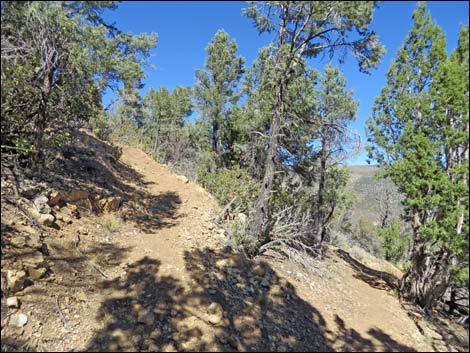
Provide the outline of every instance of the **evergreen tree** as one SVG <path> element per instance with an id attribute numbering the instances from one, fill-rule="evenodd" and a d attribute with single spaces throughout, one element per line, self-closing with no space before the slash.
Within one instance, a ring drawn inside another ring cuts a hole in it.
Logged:
<path id="1" fill-rule="evenodd" d="M 196 70 L 196 82 L 194 90 L 194 96 L 201 113 L 202 118 L 208 120 L 210 125 L 211 143 L 212 153 L 217 165 L 228 164 L 227 149 L 227 140 L 230 133 L 229 129 L 231 109 L 237 102 L 240 96 L 237 88 L 241 77 L 244 71 L 243 66 L 245 59 L 241 56 L 236 55 L 238 48 L 235 39 L 229 40 L 229 35 L 223 30 L 219 30 L 206 48 L 207 56 L 204 70 Z"/>
<path id="2" fill-rule="evenodd" d="M 303 58 L 315 58 L 322 54 L 334 54 L 340 52 L 340 59 L 344 59 L 345 55 L 350 51 L 358 58 L 361 72 L 377 65 L 383 53 L 383 49 L 380 44 L 377 37 L 368 27 L 371 20 L 374 7 L 374 2 L 310 2 L 306 1 L 284 2 L 268 2 L 251 2 L 245 13 L 248 17 L 253 19 L 255 25 L 260 33 L 267 32 L 276 34 L 276 43 L 267 48 L 269 85 L 272 97 L 271 109 L 272 113 L 269 129 L 269 136 L 266 142 L 268 146 L 264 167 L 264 173 L 262 185 L 255 212 L 251 216 L 249 234 L 262 243 L 269 241 L 271 211 L 269 206 L 269 202 L 274 186 L 274 178 L 279 161 L 279 138 L 284 121 L 289 116 L 286 104 L 287 87 L 292 79 L 302 71 Z M 356 32 L 356 39 L 349 39 L 350 32 Z"/>
<path id="3" fill-rule="evenodd" d="M 140 80 L 144 77 L 143 65 L 156 41 L 156 35 L 133 35 L 122 32 L 102 19 L 101 12 L 117 7 L 113 1 L 71 2 L 43 1 L 39 2 L 2 2 L 1 8 L 2 26 L 1 32 L 2 40 L 2 143 L 10 146 L 27 145 L 36 152 L 34 159 L 35 170 L 41 166 L 48 148 L 56 146 L 68 130 L 81 126 L 100 110 L 101 96 L 108 86 L 118 90 L 122 86 L 126 94 L 134 89 L 142 88 Z"/>
<path id="4" fill-rule="evenodd" d="M 372 117 L 368 121 L 370 147 L 369 154 L 385 168 L 386 173 L 405 197 L 405 215 L 411 225 L 413 240 L 409 269 L 402 278 L 400 288 L 402 295 L 411 298 L 424 308 L 429 310 L 448 287 L 454 266 L 466 251 L 468 261 L 468 48 L 468 26 L 462 30 L 457 50 L 447 59 L 444 35 L 439 27 L 433 24 L 424 4 L 419 4 L 413 15 L 414 24 L 387 73 L 387 85 L 376 100 Z"/>

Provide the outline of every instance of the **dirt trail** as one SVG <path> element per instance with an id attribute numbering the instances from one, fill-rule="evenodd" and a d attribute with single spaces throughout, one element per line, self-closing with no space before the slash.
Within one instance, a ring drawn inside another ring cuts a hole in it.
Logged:
<path id="1" fill-rule="evenodd" d="M 1 335 L 9 338 L 10 347 L 20 347 L 18 341 L 27 340 L 26 345 L 37 350 L 141 351 L 427 351 L 432 349 L 390 291 L 393 278 L 386 273 L 368 268 L 344 252 L 331 250 L 319 265 L 325 269 L 327 276 L 306 272 L 293 263 L 276 261 L 268 257 L 249 260 L 231 250 L 222 231 L 210 221 L 220 212 L 217 203 L 205 190 L 157 163 L 139 149 L 123 146 L 121 160 L 111 164 L 100 158 L 88 158 L 90 175 L 80 176 L 80 185 L 90 193 L 113 195 L 123 198 L 123 205 L 118 214 L 85 216 L 61 228 L 49 238 L 49 261 L 53 275 L 27 289 L 21 294 L 22 310 L 29 312 L 30 320 L 25 332 L 7 327 Z M 74 243 L 77 232 L 85 225 L 90 231 L 82 237 L 81 250 L 106 271 L 107 279 L 103 277 L 82 258 L 77 258 Z M 83 137 L 86 147 L 96 150 L 96 157 L 109 147 L 90 135 Z M 60 298 L 63 312 L 56 311 L 56 298 Z M 108 215 L 118 225 L 106 224 Z"/>
<path id="2" fill-rule="evenodd" d="M 158 264 L 158 273 L 155 278 L 155 286 L 149 284 L 150 290 L 163 287 L 169 296 L 163 301 L 166 307 L 161 310 L 159 319 L 167 323 L 162 326 L 170 332 L 165 339 L 148 336 L 155 341 L 143 342 L 143 348 L 190 350 L 244 350 L 257 349 L 280 350 L 290 349 L 309 350 L 330 349 L 346 351 L 396 350 L 403 351 L 417 350 L 426 351 L 431 348 L 423 340 L 416 327 L 401 308 L 396 298 L 381 288 L 380 279 L 373 285 L 374 274 L 360 277 L 356 273 L 363 273 L 351 259 L 334 257 L 338 267 L 334 271 L 334 278 L 328 281 L 317 278 L 315 287 L 308 276 L 294 285 L 282 274 L 282 267 L 277 272 L 267 263 L 246 262 L 238 257 L 223 252 L 216 244 L 216 235 L 208 230 L 210 221 L 217 211 L 217 204 L 200 186 L 178 179 L 164 166 L 157 164 L 137 148 L 124 147 L 122 161 L 142 174 L 147 191 L 154 195 L 174 195 L 177 207 L 165 226 L 149 233 L 141 233 L 130 239 L 125 239 L 123 245 L 132 247 L 129 257 L 132 263 L 153 264 Z M 267 278 L 270 287 L 268 291 L 253 294 L 244 290 L 247 285 L 260 286 L 259 278 L 252 278 L 249 272 L 258 270 L 260 278 Z M 288 330 L 292 328 L 310 333 L 308 338 Z M 218 322 L 217 310 L 224 310 L 223 316 L 228 320 Z M 151 308 L 161 306 L 162 299 L 148 303 Z M 254 314 L 258 311 L 270 318 L 258 320 Z M 145 288 L 138 288 L 134 299 L 145 292 Z M 241 285 L 233 290 L 231 280 Z M 208 307 L 215 302 L 218 306 L 213 310 Z M 145 300 L 136 299 L 145 307 Z M 236 296 L 235 303 L 227 303 Z M 122 290 L 129 292 L 129 288 L 123 286 Z M 299 307 L 290 308 L 291 302 Z M 188 251 L 198 256 L 188 256 Z M 159 339 L 165 344 L 155 344 Z M 118 348 L 125 348 L 125 341 Z M 305 282 L 311 282 L 307 289 Z M 299 320 L 299 315 L 306 316 Z"/>

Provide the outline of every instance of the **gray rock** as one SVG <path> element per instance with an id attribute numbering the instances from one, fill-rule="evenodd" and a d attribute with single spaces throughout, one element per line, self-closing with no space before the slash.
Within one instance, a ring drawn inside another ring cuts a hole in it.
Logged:
<path id="1" fill-rule="evenodd" d="M 153 312 L 139 311 L 137 318 L 137 322 L 140 323 L 147 325 L 153 325 L 155 320 L 155 315 Z"/>
<path id="2" fill-rule="evenodd" d="M 19 306 L 19 301 L 17 297 L 8 297 L 6 303 L 8 307 L 18 308 Z"/>
<path id="3" fill-rule="evenodd" d="M 22 313 L 17 313 L 19 314 L 12 315 L 9 322 L 9 326 L 14 327 L 18 327 L 20 328 L 24 326 L 28 321 L 28 317 L 27 315 Z"/>
<path id="4" fill-rule="evenodd" d="M 40 214 L 48 214 L 51 212 L 51 208 L 48 204 L 48 200 L 47 196 L 43 195 L 40 195 L 36 197 L 33 202 L 37 210 Z"/>
<path id="5" fill-rule="evenodd" d="M 270 285 L 269 281 L 265 278 L 264 278 L 260 281 L 260 285 L 264 287 L 269 287 Z"/>

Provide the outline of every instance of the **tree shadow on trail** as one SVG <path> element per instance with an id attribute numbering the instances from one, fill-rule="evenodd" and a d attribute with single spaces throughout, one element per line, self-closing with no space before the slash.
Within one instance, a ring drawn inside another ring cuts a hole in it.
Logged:
<path id="1" fill-rule="evenodd" d="M 105 281 L 101 285 L 102 290 L 121 291 L 123 295 L 111 298 L 102 303 L 96 319 L 105 322 L 105 326 L 89 343 L 87 350 L 99 351 L 147 350 L 208 351 L 331 351 L 323 335 L 325 323 L 318 311 L 300 298 L 291 284 L 277 276 L 267 263 L 254 263 L 238 255 L 204 249 L 185 253 L 186 268 L 190 275 L 189 288 L 171 276 L 162 276 L 158 274 L 161 263 L 156 260 L 144 258 L 132 265 L 125 278 Z"/>
<path id="2" fill-rule="evenodd" d="M 278 276 L 267 262 L 250 260 L 238 254 L 233 254 L 228 248 L 216 251 L 207 248 L 184 252 L 186 272 L 190 275 L 185 282 L 172 275 L 161 275 L 161 262 L 145 257 L 130 266 L 125 276 L 101 283 L 102 293 L 110 293 L 109 299 L 102 303 L 96 317 L 97 321 L 103 323 L 103 328 L 90 340 L 86 349 L 90 351 L 250 351 L 331 351 L 340 344 L 344 350 L 374 351 L 385 349 L 405 351 L 414 350 L 395 341 L 387 334 L 376 328 L 372 328 L 367 332 L 370 337 L 364 338 L 355 330 L 346 328 L 342 318 L 336 317 L 337 330 L 333 333 L 318 310 L 299 296 L 294 287 L 288 280 Z"/>
<path id="3" fill-rule="evenodd" d="M 342 259 L 350 265 L 355 272 L 354 276 L 370 285 L 371 287 L 382 290 L 391 290 L 396 289 L 398 279 L 393 275 L 389 273 L 372 269 L 366 266 L 360 262 L 356 260 L 347 252 L 341 249 L 337 249 L 336 254 Z"/>
<path id="4" fill-rule="evenodd" d="M 335 315 L 335 321 L 337 329 L 337 338 L 342 345 L 339 351 L 350 352 L 367 352 L 380 351 L 391 352 L 395 351 L 404 352 L 416 352 L 416 350 L 408 346 L 402 344 L 396 341 L 383 331 L 377 328 L 372 328 L 367 331 L 367 333 L 370 337 L 375 339 L 381 343 L 379 347 L 370 339 L 362 337 L 359 332 L 351 328 L 347 328 L 344 321 L 337 315 Z"/>
<path id="5" fill-rule="evenodd" d="M 100 140 L 88 133 L 77 131 L 74 144 L 64 149 L 57 157 L 49 170 L 48 183 L 55 188 L 67 192 L 74 189 L 88 192 L 94 213 L 100 214 L 103 210 L 99 205 L 99 198 L 116 197 L 120 198 L 122 206 L 119 212 L 123 220 L 133 223 L 142 232 L 151 233 L 158 229 L 175 226 L 178 218 L 176 211 L 182 202 L 178 194 L 174 192 L 168 192 L 156 195 L 148 191 L 148 186 L 154 183 L 145 181 L 145 176 L 130 166 L 119 160 L 119 148 Z M 88 213 L 92 211 L 79 206 L 82 212 Z"/>

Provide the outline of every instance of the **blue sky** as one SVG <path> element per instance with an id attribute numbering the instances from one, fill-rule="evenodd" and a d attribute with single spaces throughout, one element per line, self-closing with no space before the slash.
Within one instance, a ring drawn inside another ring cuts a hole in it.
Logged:
<path id="1" fill-rule="evenodd" d="M 153 49 L 150 61 L 156 68 L 146 67 L 147 77 L 144 81 L 143 95 L 151 87 L 165 86 L 170 89 L 180 85 L 190 86 L 194 84 L 195 68 L 203 68 L 206 53 L 204 49 L 211 40 L 218 29 L 223 28 L 231 37 L 236 39 L 239 49 L 239 54 L 246 58 L 246 65 L 249 66 L 257 56 L 258 49 L 267 44 L 272 38 L 268 35 L 259 36 L 250 19 L 242 16 L 242 9 L 247 6 L 245 2 L 232 1 L 172 1 L 150 2 L 129 1 L 120 3 L 117 10 L 105 13 L 105 19 L 116 24 L 121 30 L 135 34 L 143 32 L 156 32 L 158 36 L 157 46 Z M 416 1 L 402 1 L 398 2 L 382 2 L 374 13 L 374 18 L 371 27 L 379 36 L 387 51 L 380 66 L 368 75 L 359 73 L 355 58 L 347 57 L 345 64 L 340 65 L 348 82 L 348 87 L 354 89 L 354 95 L 360 102 L 357 118 L 352 127 L 356 129 L 365 140 L 365 120 L 370 116 L 374 100 L 386 82 L 385 73 L 399 48 L 402 44 L 412 24 L 412 13 L 416 6 Z M 469 3 L 454 1 L 436 1 L 427 3 L 427 7 L 436 23 L 441 26 L 447 37 L 447 48 L 449 52 L 455 48 L 458 39 L 459 25 L 468 23 Z M 348 162 L 352 164 L 366 164 L 366 153 L 365 152 Z M 320 69 L 329 62 L 326 60 L 322 62 L 315 61 L 309 62 L 312 66 Z M 110 101 L 112 94 L 107 94 L 104 98 L 104 104 Z"/>

